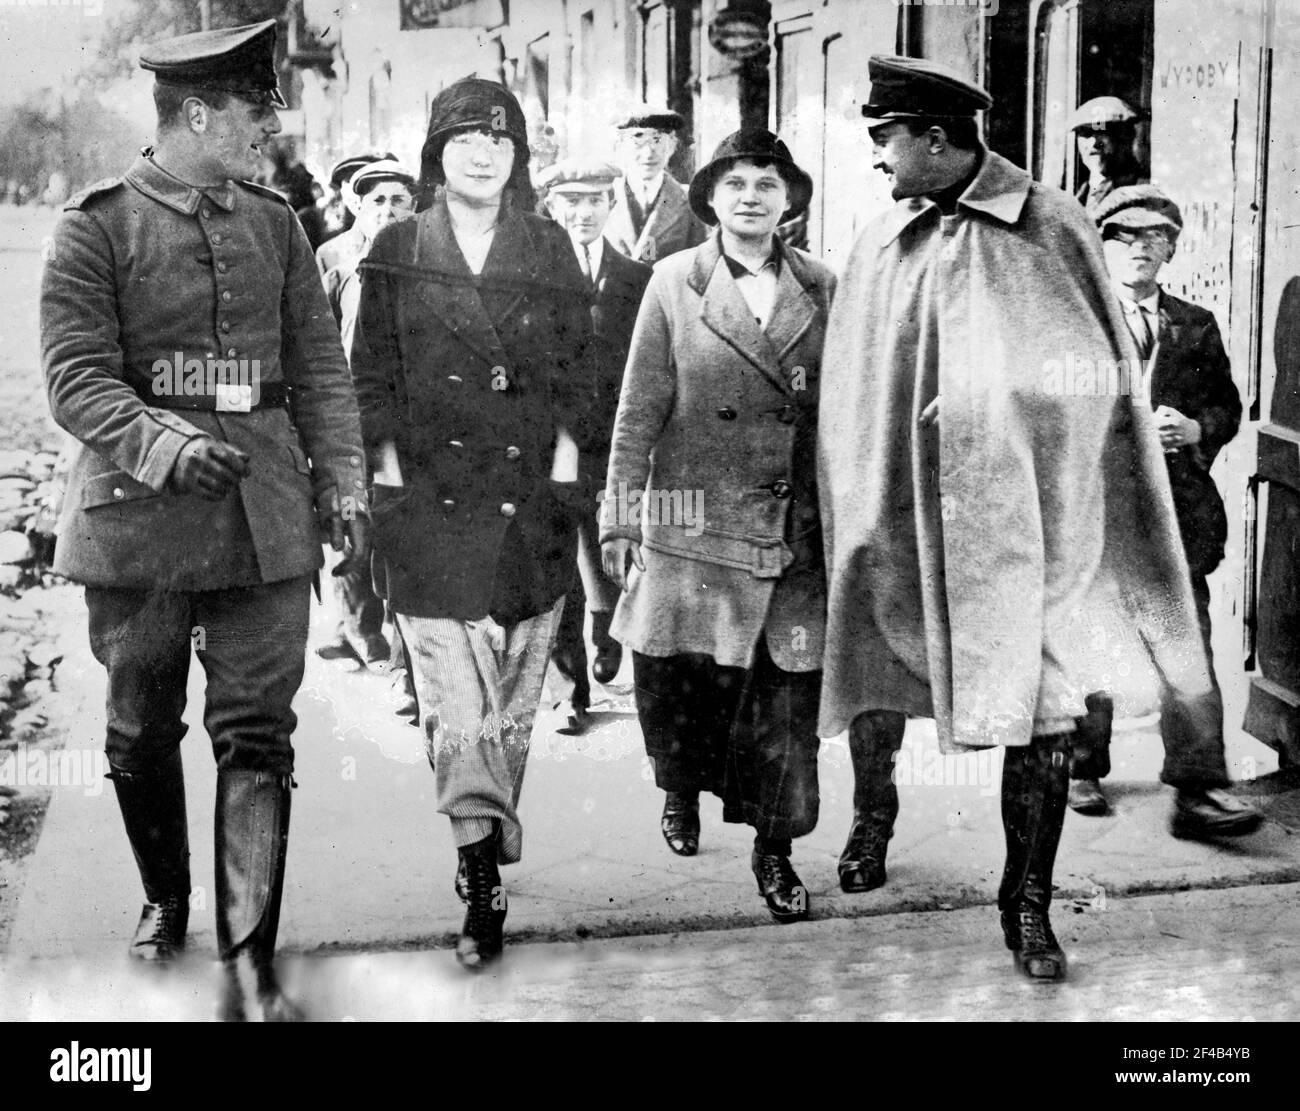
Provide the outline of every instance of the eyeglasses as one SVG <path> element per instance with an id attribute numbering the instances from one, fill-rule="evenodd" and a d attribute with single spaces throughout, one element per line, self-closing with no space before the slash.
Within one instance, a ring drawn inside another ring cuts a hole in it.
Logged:
<path id="1" fill-rule="evenodd" d="M 637 131 L 626 131 L 622 133 L 623 140 L 637 149 L 641 149 L 653 147 L 657 148 L 663 146 L 668 137 L 665 133 L 657 131 Z"/>
<path id="2" fill-rule="evenodd" d="M 505 134 L 480 131 L 470 131 L 455 134 L 447 142 L 446 146 L 465 152 L 484 152 L 499 154 L 507 150 L 513 150 L 513 141 Z"/>

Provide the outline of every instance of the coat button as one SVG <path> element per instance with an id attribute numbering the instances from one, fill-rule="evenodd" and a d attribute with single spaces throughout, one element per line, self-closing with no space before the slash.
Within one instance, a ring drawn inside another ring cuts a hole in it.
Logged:
<path id="1" fill-rule="evenodd" d="M 227 352 L 227 357 L 232 358 L 236 357 L 238 351 L 234 348 L 230 348 Z"/>
<path id="2" fill-rule="evenodd" d="M 224 290 L 221 295 L 223 301 L 228 302 L 231 300 L 231 292 L 228 290 Z"/>
<path id="3" fill-rule="evenodd" d="M 454 375 L 448 375 L 448 381 L 454 383 L 459 383 L 463 382 L 462 376 Z"/>
<path id="4" fill-rule="evenodd" d="M 220 328 L 223 333 L 227 333 L 231 330 L 231 326 L 229 321 L 221 321 Z"/>
<path id="5" fill-rule="evenodd" d="M 223 261 L 217 263 L 217 268 L 220 273 L 226 273 L 228 270 L 228 264 Z"/>
<path id="6" fill-rule="evenodd" d="M 737 415 L 736 411 L 729 407 L 722 407 L 717 410 L 717 415 L 720 419 L 728 421 L 735 419 Z"/>
<path id="7" fill-rule="evenodd" d="M 771 489 L 772 493 L 775 497 L 783 499 L 790 496 L 792 489 L 791 485 L 785 480 L 778 480 L 772 484 Z"/>
<path id="8" fill-rule="evenodd" d="M 522 453 L 520 449 L 516 446 L 511 445 L 506 448 L 505 453 L 506 460 L 514 461 L 519 459 Z"/>
<path id="9" fill-rule="evenodd" d="M 506 518 L 509 519 L 514 517 L 516 513 L 516 507 L 513 503 L 507 502 L 501 505 L 500 510 L 501 515 Z"/>
<path id="10" fill-rule="evenodd" d="M 776 411 L 776 417 L 779 422 L 787 425 L 795 422 L 797 418 L 797 412 L 794 406 L 787 405 Z"/>
<path id="11" fill-rule="evenodd" d="M 124 492 L 122 488 L 113 488 L 113 496 L 118 499 L 124 498 Z"/>
<path id="12" fill-rule="evenodd" d="M 210 238 L 212 243 L 219 245 L 222 241 L 222 235 L 219 233 L 213 233 Z"/>
<path id="13" fill-rule="evenodd" d="M 453 440 L 448 441 L 448 446 L 457 449 L 463 449 L 464 445 L 461 441 L 453 439 Z"/>
<path id="14" fill-rule="evenodd" d="M 456 500 L 449 498 L 443 499 L 442 504 L 444 510 L 449 511 L 456 507 Z"/>

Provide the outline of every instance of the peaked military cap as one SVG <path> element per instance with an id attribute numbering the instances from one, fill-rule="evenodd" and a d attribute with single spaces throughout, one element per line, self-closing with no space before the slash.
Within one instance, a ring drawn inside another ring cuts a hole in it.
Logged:
<path id="1" fill-rule="evenodd" d="M 596 192 L 611 188 L 621 171 L 600 158 L 569 157 L 556 162 L 544 170 L 538 181 L 539 188 L 544 191 L 573 189 L 575 191 Z"/>
<path id="2" fill-rule="evenodd" d="M 329 181 L 330 185 L 335 188 L 341 187 L 344 182 L 348 181 L 366 164 L 383 160 L 396 160 L 396 156 L 391 153 L 365 153 L 347 157 L 336 163 L 330 172 Z"/>
<path id="3" fill-rule="evenodd" d="M 1126 101 L 1114 96 L 1102 96 L 1093 98 L 1078 106 L 1070 118 L 1069 127 L 1070 131 L 1089 130 L 1106 130 L 1118 126 L 1131 125 L 1140 117 Z"/>
<path id="4" fill-rule="evenodd" d="M 267 20 L 259 23 L 183 35 L 148 45 L 141 51 L 140 66 L 154 74 L 157 82 L 166 85 L 223 91 L 253 102 L 283 108 L 287 106 L 278 86 L 274 56 L 276 21 Z"/>
<path id="5" fill-rule="evenodd" d="M 675 133 L 681 130 L 685 123 L 684 119 L 679 113 L 661 105 L 652 105 L 641 103 L 620 116 L 615 123 L 615 128 L 619 130 L 646 128 Z"/>
<path id="6" fill-rule="evenodd" d="M 349 185 L 357 196 L 361 196 L 375 185 L 383 181 L 392 180 L 403 182 L 413 189 L 415 184 L 415 176 L 406 166 L 396 159 L 379 159 L 362 165 L 350 179 Z"/>
<path id="7" fill-rule="evenodd" d="M 992 107 L 992 98 L 984 89 L 968 80 L 951 67 L 927 59 L 888 55 L 872 55 L 868 61 L 868 75 L 872 84 L 868 102 L 862 106 L 862 115 L 873 125 L 900 118 L 917 117 L 973 117 L 977 112 Z"/>
<path id="8" fill-rule="evenodd" d="M 1168 232 L 1172 240 L 1176 240 L 1184 224 L 1179 207 L 1159 186 L 1151 184 L 1138 184 L 1114 189 L 1098 206 L 1094 218 L 1100 230 L 1117 229 L 1135 230 L 1149 228 L 1159 228 Z"/>

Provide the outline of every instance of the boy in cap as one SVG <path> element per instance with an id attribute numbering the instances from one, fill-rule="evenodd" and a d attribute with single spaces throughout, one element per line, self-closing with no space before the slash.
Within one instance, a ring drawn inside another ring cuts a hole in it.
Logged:
<path id="1" fill-rule="evenodd" d="M 1086 101 L 1077 108 L 1070 118 L 1069 127 L 1076 136 L 1078 153 L 1090 176 L 1076 191 L 1076 198 L 1095 219 L 1096 209 L 1113 189 L 1147 181 L 1133 151 L 1138 115 L 1124 100 L 1114 96 L 1101 96 Z"/>
<path id="2" fill-rule="evenodd" d="M 589 419 L 588 449 L 583 462 L 592 488 L 598 495 L 604 488 L 613 426 L 631 338 L 641 300 L 653 270 L 626 257 L 605 240 L 603 233 L 611 212 L 618 169 L 596 159 L 568 158 L 549 166 L 539 181 L 550 217 L 567 230 L 593 299 L 591 312 L 595 334 L 598 396 Z M 583 628 L 584 605 L 592 611 L 592 637 L 596 650 L 592 668 L 598 682 L 609 683 L 617 676 L 622 659 L 622 646 L 610 636 L 610 626 L 620 590 L 603 573 L 594 520 L 584 516 L 579 522 L 578 573 L 566 599 L 551 659 L 559 672 L 573 683 L 568 720 L 560 733 L 581 734 L 589 725 L 590 688 Z"/>
<path id="3" fill-rule="evenodd" d="M 192 646 L 208 676 L 204 721 L 218 763 L 215 829 L 217 939 L 225 977 L 220 1017 L 290 1020 L 302 1015 L 280 990 L 272 965 L 284 879 L 293 767 L 294 697 L 302 680 L 312 578 L 322 563 L 318 529 L 323 525 L 336 550 L 350 549 L 341 572 L 365 567 L 368 551 L 360 426 L 350 377 L 303 229 L 281 195 L 250 183 L 263 148 L 280 129 L 274 60 L 275 22 L 186 35 L 144 48 L 140 63 L 156 77 L 157 140 L 122 177 L 93 186 L 65 204 L 41 287 L 43 364 L 53 416 L 82 446 L 69 478 L 55 568 L 86 587 L 92 651 L 108 672 L 107 760 L 147 898 L 130 953 L 143 960 L 166 960 L 185 945 L 190 893 L 188 830 L 180 748 Z"/>
<path id="4" fill-rule="evenodd" d="M 355 267 L 362 254 L 360 236 L 354 231 L 357 205 L 357 199 L 351 187 L 351 182 L 356 173 L 367 164 L 383 160 L 394 160 L 394 155 L 366 153 L 345 158 L 336 164 L 330 173 L 331 200 L 326 209 L 326 220 L 338 220 L 340 228 L 316 249 L 317 264 L 322 276 L 349 259 Z"/>
<path id="5" fill-rule="evenodd" d="M 692 212 L 682 185 L 665 170 L 678 145 L 678 134 L 685 121 L 676 111 L 642 104 L 618 119 L 617 160 L 623 176 L 615 186 L 616 204 L 605 229 L 605 236 L 620 252 L 637 261 L 652 264 L 662 258 L 702 242 L 708 233 Z"/>
<path id="6" fill-rule="evenodd" d="M 906 715 L 934 717 L 943 752 L 1003 746 L 1002 812 L 1007 854 L 998 899 L 1005 941 L 1021 971 L 1035 980 L 1063 979 L 1067 963 L 1049 921 L 1052 873 L 1066 806 L 1070 744 L 1084 700 L 1115 660 L 1096 651 L 1081 629 L 1140 629 L 1142 638 L 1124 646 L 1131 667 L 1158 666 L 1171 689 L 1190 698 L 1210 687 L 1169 494 L 1149 409 L 1123 394 L 1074 396 L 1045 389 L 1045 370 L 1067 352 L 1113 363 L 1128 359 L 1133 348 L 1113 297 L 1096 234 L 1079 205 L 983 146 L 974 118 L 992 99 L 958 72 L 924 59 L 876 55 L 870 58 L 871 100 L 865 107 L 877 168 L 889 176 L 897 205 L 869 224 L 855 245 L 831 311 L 823 362 L 818 467 L 828 565 L 828 628 L 819 734 L 831 738 L 845 729 L 885 767 Z M 879 812 L 864 798 L 883 845 L 893 796 Z"/>
<path id="7" fill-rule="evenodd" d="M 1199 628 L 1207 657 L 1212 658 L 1208 576 L 1223 559 L 1228 518 L 1209 470 L 1216 456 L 1238 431 L 1242 407 L 1213 313 L 1171 295 L 1157 284 L 1160 270 L 1173 255 L 1182 225 L 1180 209 L 1157 185 L 1141 184 L 1114 189 L 1098 208 L 1096 217 L 1114 290 L 1142 362 L 1139 393 L 1154 409 L 1182 542 L 1186 554 Z M 1222 697 L 1211 668 L 1211 687 L 1195 715 L 1187 713 L 1167 693 L 1161 716 L 1161 734 L 1167 757 L 1160 779 L 1177 790 L 1172 827 L 1176 836 L 1207 837 L 1248 833 L 1262 820 L 1258 810 L 1226 793 L 1228 778 L 1224 749 Z M 1076 737 L 1069 805 L 1082 814 L 1101 814 L 1109 808 L 1098 781 L 1109 772 L 1109 747 L 1113 706 L 1108 696 L 1098 692 L 1089 696 L 1089 713 Z"/>

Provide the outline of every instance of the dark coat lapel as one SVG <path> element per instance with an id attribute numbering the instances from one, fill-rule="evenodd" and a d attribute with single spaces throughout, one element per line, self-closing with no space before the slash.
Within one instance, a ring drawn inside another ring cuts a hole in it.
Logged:
<path id="1" fill-rule="evenodd" d="M 1158 303 L 1158 323 L 1157 344 L 1153 354 L 1153 363 L 1150 374 L 1150 397 L 1157 397 L 1167 386 L 1167 377 L 1182 364 L 1178 352 L 1184 340 L 1185 330 L 1181 315 L 1162 291 Z"/>
<path id="2" fill-rule="evenodd" d="M 779 270 L 777 296 L 772 316 L 765 334 L 779 362 L 807 332 L 812 324 L 816 309 L 815 301 L 806 290 L 811 278 L 801 260 L 782 245 L 778 248 L 781 252 L 781 265 Z"/>
<path id="3" fill-rule="evenodd" d="M 452 231 L 445 202 L 439 201 L 419 217 L 414 263 L 415 267 L 428 271 L 435 280 L 421 284 L 422 300 L 458 339 L 492 366 L 507 365 L 505 352 L 478 289 L 479 282 L 470 271 Z M 498 227 L 484 270 L 485 276 L 494 253 L 498 253 L 502 227 Z"/>

